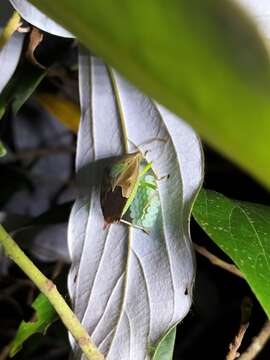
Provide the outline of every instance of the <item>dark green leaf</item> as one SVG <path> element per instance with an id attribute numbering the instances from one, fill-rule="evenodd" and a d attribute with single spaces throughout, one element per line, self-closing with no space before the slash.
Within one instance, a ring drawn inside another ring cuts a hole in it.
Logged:
<path id="1" fill-rule="evenodd" d="M 3 143 L 0 141 L 0 157 L 2 157 L 6 155 L 7 151 Z"/>
<path id="2" fill-rule="evenodd" d="M 247 281 L 267 314 L 270 318 L 270 240 L 270 207 L 252 203 L 238 201 L 229 199 L 218 193 L 211 191 L 202 190 L 199 195 L 194 206 L 193 214 L 197 222 L 206 232 L 209 236 L 235 263 L 244 275 Z"/>
<path id="3" fill-rule="evenodd" d="M 12 113 L 16 114 L 20 108 L 32 94 L 45 76 L 47 72 L 29 63 L 28 61 L 24 60 L 19 65 L 14 75 L 4 89 L 0 95 L 0 118 L 3 116 L 8 106 L 11 106 Z"/>
<path id="4" fill-rule="evenodd" d="M 13 357 L 21 348 L 24 342 L 32 335 L 36 333 L 45 333 L 47 329 L 57 318 L 57 314 L 45 295 L 41 294 L 34 300 L 32 306 L 36 311 L 34 316 L 32 320 L 28 322 L 22 321 L 17 332 L 15 337 L 11 345 L 10 352 L 9 356 Z"/>
<path id="5" fill-rule="evenodd" d="M 269 149 L 270 127 L 270 67 L 268 54 L 254 26 L 233 1 L 199 0 L 136 0 L 118 2 L 105 0 L 65 0 L 61 1 L 49 0 L 31 0 L 31 2 L 66 27 L 94 52 L 102 57 L 147 93 L 190 122 L 202 135 L 207 141 L 250 172 L 270 187 L 270 164 Z"/>

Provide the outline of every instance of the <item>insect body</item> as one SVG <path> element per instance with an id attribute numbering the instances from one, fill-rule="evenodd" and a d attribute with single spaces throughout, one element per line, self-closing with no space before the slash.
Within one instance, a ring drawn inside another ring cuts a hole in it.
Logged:
<path id="1" fill-rule="evenodd" d="M 106 224 L 110 224 L 115 222 L 119 222 L 123 215 L 126 213 L 135 197 L 138 189 L 140 178 L 149 171 L 152 166 L 152 163 L 147 163 L 143 169 L 140 169 L 140 165 L 143 157 L 140 151 L 134 153 L 125 155 L 115 160 L 110 167 L 106 167 L 104 174 L 101 190 L 101 206 L 104 218 Z"/>
<path id="2" fill-rule="evenodd" d="M 150 230 L 156 222 L 159 213 L 160 207 L 160 202 L 159 193 L 157 188 L 156 179 L 151 173 L 148 173 L 141 177 L 140 176 L 139 184 L 136 195 L 129 208 L 129 216 L 131 220 L 132 224 L 135 224 L 141 228 Z"/>

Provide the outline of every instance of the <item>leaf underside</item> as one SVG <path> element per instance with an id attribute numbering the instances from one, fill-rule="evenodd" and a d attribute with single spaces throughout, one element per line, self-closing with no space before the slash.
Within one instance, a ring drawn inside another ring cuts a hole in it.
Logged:
<path id="1" fill-rule="evenodd" d="M 185 316 L 189 309 L 192 299 L 192 287 L 194 275 L 194 264 L 189 231 L 189 217 L 192 204 L 202 180 L 202 157 L 200 144 L 196 135 L 187 125 L 167 110 L 146 97 L 120 77 L 116 72 L 108 69 L 102 61 L 89 56 L 87 52 L 82 52 L 80 56 L 80 86 L 82 117 L 78 136 L 77 157 L 76 164 L 80 194 L 74 205 L 69 222 L 68 240 L 72 263 L 69 278 L 69 290 L 75 312 L 94 340 L 108 359 L 145 359 L 149 349 L 155 347 L 162 336 Z M 124 154 L 126 145 L 130 153 L 140 149 L 148 162 L 153 161 L 153 171 L 158 178 L 169 175 L 168 179 L 157 181 L 161 207 L 149 236 L 140 230 L 134 229 L 122 224 L 113 224 L 104 230 L 104 221 L 100 206 L 100 186 L 104 168 L 111 163 L 113 157 Z M 75 358 L 81 358 L 80 352 L 75 345 Z M 165 141 L 149 141 L 157 138 Z"/>

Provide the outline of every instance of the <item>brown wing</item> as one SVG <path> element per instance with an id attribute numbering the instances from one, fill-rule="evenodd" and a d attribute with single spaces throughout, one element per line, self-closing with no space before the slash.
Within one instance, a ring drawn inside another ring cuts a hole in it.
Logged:
<path id="1" fill-rule="evenodd" d="M 125 170 L 122 171 L 120 175 L 115 178 L 111 179 L 111 184 L 113 190 L 117 187 L 115 186 L 120 186 L 122 190 L 122 193 L 125 198 L 129 198 L 132 192 L 134 186 L 139 175 L 139 167 L 142 156 L 140 152 L 136 152 L 134 153 L 125 155 L 119 159 L 114 162 L 117 163 L 124 163 L 125 165 Z"/>
<path id="2" fill-rule="evenodd" d="M 127 201 L 127 198 L 123 197 L 121 188 L 117 186 L 114 191 L 108 191 L 105 196 L 101 201 L 101 206 L 105 222 L 109 224 L 114 222 L 118 222 L 121 218 L 122 213 L 125 205 Z"/>
<path id="3" fill-rule="evenodd" d="M 110 224 L 114 222 L 118 222 L 121 218 L 122 212 L 127 201 L 127 198 L 123 197 L 121 187 L 117 186 L 112 191 L 109 175 L 109 170 L 107 167 L 104 172 L 103 180 L 101 188 L 101 195 L 100 197 L 101 207 L 104 219 L 107 224 Z"/>

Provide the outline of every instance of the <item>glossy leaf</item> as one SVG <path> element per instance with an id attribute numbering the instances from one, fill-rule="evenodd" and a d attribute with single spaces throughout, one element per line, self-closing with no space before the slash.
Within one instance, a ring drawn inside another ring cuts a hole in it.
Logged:
<path id="1" fill-rule="evenodd" d="M 85 0 L 64 0 L 60 2 L 53 0 L 30 0 L 34 4 L 68 28 L 86 45 L 95 53 L 99 55 L 147 93 L 188 121 L 200 132 L 204 139 L 270 187 L 270 163 L 269 150 L 270 124 L 270 69 L 269 56 L 255 27 L 249 19 L 233 1 L 199 0 L 148 0 L 126 1 L 119 3 L 114 1 L 92 0 L 91 4 Z"/>
<path id="2" fill-rule="evenodd" d="M 72 211 L 69 225 L 68 240 L 72 262 L 69 278 L 69 290 L 75 312 L 94 340 L 108 360 L 121 359 L 144 359 L 149 351 L 156 348 L 158 342 L 167 331 L 187 314 L 192 301 L 192 289 L 194 274 L 194 265 L 189 230 L 189 217 L 192 204 L 202 180 L 202 157 L 200 144 L 196 135 L 190 127 L 167 110 L 146 97 L 124 80 L 115 71 L 109 70 L 100 60 L 90 57 L 87 53 L 80 56 L 80 87 L 82 116 L 78 139 L 76 167 L 80 192 Z M 125 153 L 125 143 L 129 152 L 138 150 L 133 144 L 139 147 L 144 155 L 147 149 L 146 161 L 153 161 L 153 171 L 159 177 L 170 174 L 169 179 L 157 181 L 161 207 L 160 211 L 149 235 L 141 231 L 122 224 L 112 224 L 104 231 L 104 222 L 100 202 L 100 187 L 104 166 L 110 162 L 113 157 Z M 80 358 L 80 353 L 75 346 L 75 358 Z M 158 138 L 166 141 L 152 141 Z"/>
<path id="3" fill-rule="evenodd" d="M 9 355 L 12 357 L 22 348 L 24 342 L 31 336 L 36 333 L 40 333 L 45 334 L 48 327 L 55 321 L 56 321 L 58 316 L 54 309 L 44 294 L 39 294 L 35 300 L 32 305 L 33 309 L 35 309 L 35 313 L 32 319 L 28 322 L 22 321 L 17 332 L 13 341 L 12 342 Z"/>
<path id="4" fill-rule="evenodd" d="M 193 209 L 193 214 L 197 222 L 206 232 L 209 236 L 235 263 L 244 275 L 247 281 L 267 314 L 270 318 L 270 305 L 269 301 L 270 291 L 270 244 L 269 240 L 270 232 L 270 207 L 252 203 L 238 201 L 230 199 L 216 192 L 204 190 L 200 192 Z"/>

